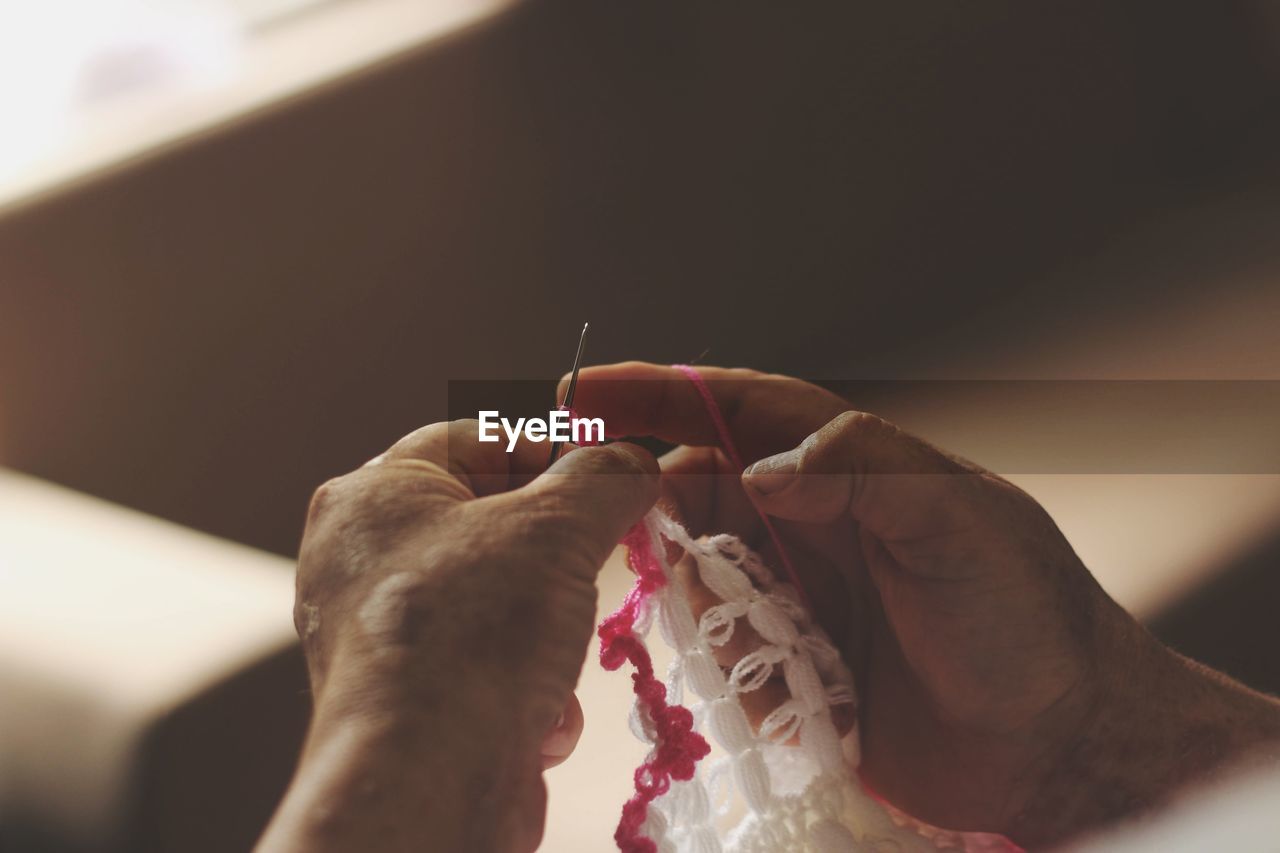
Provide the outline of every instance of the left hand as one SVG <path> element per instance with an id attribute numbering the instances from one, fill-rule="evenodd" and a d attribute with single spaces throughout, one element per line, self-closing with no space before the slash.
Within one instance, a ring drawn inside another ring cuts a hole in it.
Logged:
<path id="1" fill-rule="evenodd" d="M 546 794 L 539 771 L 568 756 L 581 729 L 581 711 L 572 695 L 591 636 L 596 608 L 595 576 L 621 536 L 653 504 L 658 492 L 658 465 L 646 451 L 628 444 L 570 450 L 544 473 L 548 444 L 522 443 L 509 455 L 501 444 L 480 443 L 475 420 L 427 426 L 402 440 L 369 465 L 321 486 L 312 502 L 300 552 L 295 617 L 311 673 L 316 711 L 298 776 L 262 846 L 271 849 L 399 849 L 534 850 L 541 836 Z"/>
<path id="2" fill-rule="evenodd" d="M 776 553 L 756 509 L 773 517 L 817 617 L 835 640 L 859 683 L 863 779 L 895 805 L 935 826 L 1003 834 L 1029 848 L 1040 849 L 1161 805 L 1227 762 L 1274 753 L 1280 741 L 1280 704 L 1180 656 L 1160 644 L 1104 593 L 1047 514 L 1031 497 L 991 472 L 946 453 L 806 382 L 747 371 L 699 367 L 745 460 L 756 464 L 743 473 L 726 458 L 700 392 L 681 370 L 630 362 L 582 370 L 574 406 L 583 416 L 604 418 L 610 434 L 651 435 L 682 445 L 663 458 L 664 492 L 693 533 L 731 531 L 777 566 Z M 744 707 L 758 721 L 787 695 L 781 683 L 775 696 L 762 687 Z M 744 625 L 722 649 L 730 665 L 756 642 Z"/>

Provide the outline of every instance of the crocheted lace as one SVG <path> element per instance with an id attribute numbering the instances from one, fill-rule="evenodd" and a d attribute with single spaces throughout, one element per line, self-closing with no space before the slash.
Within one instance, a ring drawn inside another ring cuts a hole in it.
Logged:
<path id="1" fill-rule="evenodd" d="M 758 556 L 732 535 L 693 538 L 676 522 L 655 508 L 623 540 L 637 581 L 620 609 L 600 624 L 602 665 L 611 670 L 631 661 L 636 695 L 631 729 L 651 750 L 635 775 L 636 795 L 625 805 L 615 838 L 623 853 L 847 853 L 853 851 L 1009 850 L 1002 838 L 944 832 L 915 822 L 868 795 L 855 776 L 857 731 L 843 743 L 832 720 L 832 707 L 856 702 L 852 676 L 825 632 L 812 621 L 791 584 L 776 578 Z M 686 593 L 676 581 L 666 543 L 676 545 L 695 560 L 699 578 L 721 601 L 695 618 Z M 744 711 L 740 697 L 763 687 L 780 667 L 789 696 L 753 728 Z M 744 618 L 764 642 L 725 672 L 714 657 L 716 648 L 728 642 Z M 675 655 L 664 684 L 657 679 L 644 641 L 654 620 Z M 711 751 L 703 732 L 708 732 L 725 754 L 705 767 L 698 763 Z M 689 707 L 681 705 L 688 687 Z"/>
<path id="2" fill-rule="evenodd" d="M 832 720 L 831 707 L 856 702 L 852 676 L 825 632 L 810 617 L 811 607 L 771 517 L 760 512 L 760 520 L 775 544 L 786 581 L 780 579 L 739 539 L 725 534 L 694 539 L 674 520 L 654 508 L 623 539 L 636 581 L 620 608 L 599 625 L 602 666 L 613 671 L 629 660 L 635 670 L 632 730 L 651 749 L 634 776 L 636 794 L 625 804 L 614 839 L 623 853 L 833 853 L 960 850 L 970 853 L 1009 853 L 1020 849 L 999 835 L 949 832 L 921 823 L 869 795 L 854 774 L 859 761 L 857 728 L 842 741 Z M 695 619 L 686 593 L 676 581 L 666 543 L 676 546 L 695 561 L 700 581 L 721 601 Z M 738 472 L 745 468 L 731 432 L 708 385 L 691 365 L 672 365 L 692 382 L 720 439 L 721 449 Z M 788 696 L 753 728 L 739 698 L 765 686 L 780 667 Z M 743 618 L 763 642 L 725 672 L 715 658 L 715 649 L 728 643 Z M 654 619 L 675 655 L 664 685 L 657 677 L 645 640 Z M 700 763 L 712 750 L 702 733 L 707 731 L 726 754 L 705 769 Z M 689 708 L 681 704 L 686 684 L 693 695 Z"/>

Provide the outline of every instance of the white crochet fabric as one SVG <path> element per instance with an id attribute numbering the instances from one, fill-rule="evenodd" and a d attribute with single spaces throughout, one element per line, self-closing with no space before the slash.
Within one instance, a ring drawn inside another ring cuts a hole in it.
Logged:
<path id="1" fill-rule="evenodd" d="M 676 655 L 667 676 L 668 702 L 686 704 L 693 713 L 696 730 L 710 736 L 726 755 L 701 762 L 692 780 L 675 783 L 650 806 L 642 831 L 662 853 L 848 853 L 852 851 L 929 851 L 966 848 L 955 833 L 923 832 L 867 795 L 855 777 L 857 731 L 847 737 L 854 754 L 847 754 L 831 718 L 831 707 L 856 702 L 852 676 L 824 631 L 810 619 L 792 586 L 778 579 L 738 538 L 724 534 L 695 540 L 676 522 L 655 508 L 643 521 L 667 582 L 648 597 L 634 631 L 643 640 L 654 620 Z M 694 558 L 701 581 L 721 600 L 696 619 L 661 541 L 674 542 Z M 763 686 L 780 665 L 790 697 L 767 715 L 757 732 L 748 721 L 739 697 Z M 715 660 L 714 649 L 728 642 L 744 618 L 765 644 L 738 661 L 727 674 Z M 638 702 L 631 726 L 641 740 L 654 745 L 657 736 Z"/>

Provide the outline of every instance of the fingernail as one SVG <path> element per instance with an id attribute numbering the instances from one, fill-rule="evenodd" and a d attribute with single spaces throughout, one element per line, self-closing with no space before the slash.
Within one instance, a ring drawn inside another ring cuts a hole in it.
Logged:
<path id="1" fill-rule="evenodd" d="M 782 453 L 759 460 L 747 468 L 743 476 L 743 483 L 762 495 L 775 494 L 788 486 L 795 479 L 799 462 L 802 454 L 802 447 L 797 447 Z"/>

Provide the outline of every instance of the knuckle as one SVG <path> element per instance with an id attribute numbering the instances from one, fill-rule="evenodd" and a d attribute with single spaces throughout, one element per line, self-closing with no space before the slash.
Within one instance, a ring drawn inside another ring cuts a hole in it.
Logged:
<path id="1" fill-rule="evenodd" d="M 293 621 L 296 633 L 304 641 L 310 640 L 319 628 L 319 610 L 316 604 L 309 603 L 300 596 L 296 600 L 293 612 Z"/>
<path id="2" fill-rule="evenodd" d="M 788 378 L 777 375 L 772 375 L 750 368 L 737 367 L 728 369 L 726 372 L 731 379 L 742 381 L 752 381 L 769 379 Z"/>
<path id="3" fill-rule="evenodd" d="M 829 435 L 844 440 L 855 440 L 873 436 L 882 436 L 897 431 L 895 427 L 876 415 L 856 410 L 849 410 L 836 415 L 819 434 L 825 432 Z"/>
<path id="4" fill-rule="evenodd" d="M 330 510 L 337 501 L 344 482 L 345 477 L 336 477 L 327 481 L 317 488 L 313 494 L 309 504 L 307 519 L 308 523 L 314 523 Z"/>
<path id="5" fill-rule="evenodd" d="M 451 426 L 451 422 L 437 422 L 420 427 L 404 436 L 395 442 L 388 452 L 388 455 L 414 457 L 420 455 L 420 451 L 431 443 L 442 433 L 447 433 Z"/>

